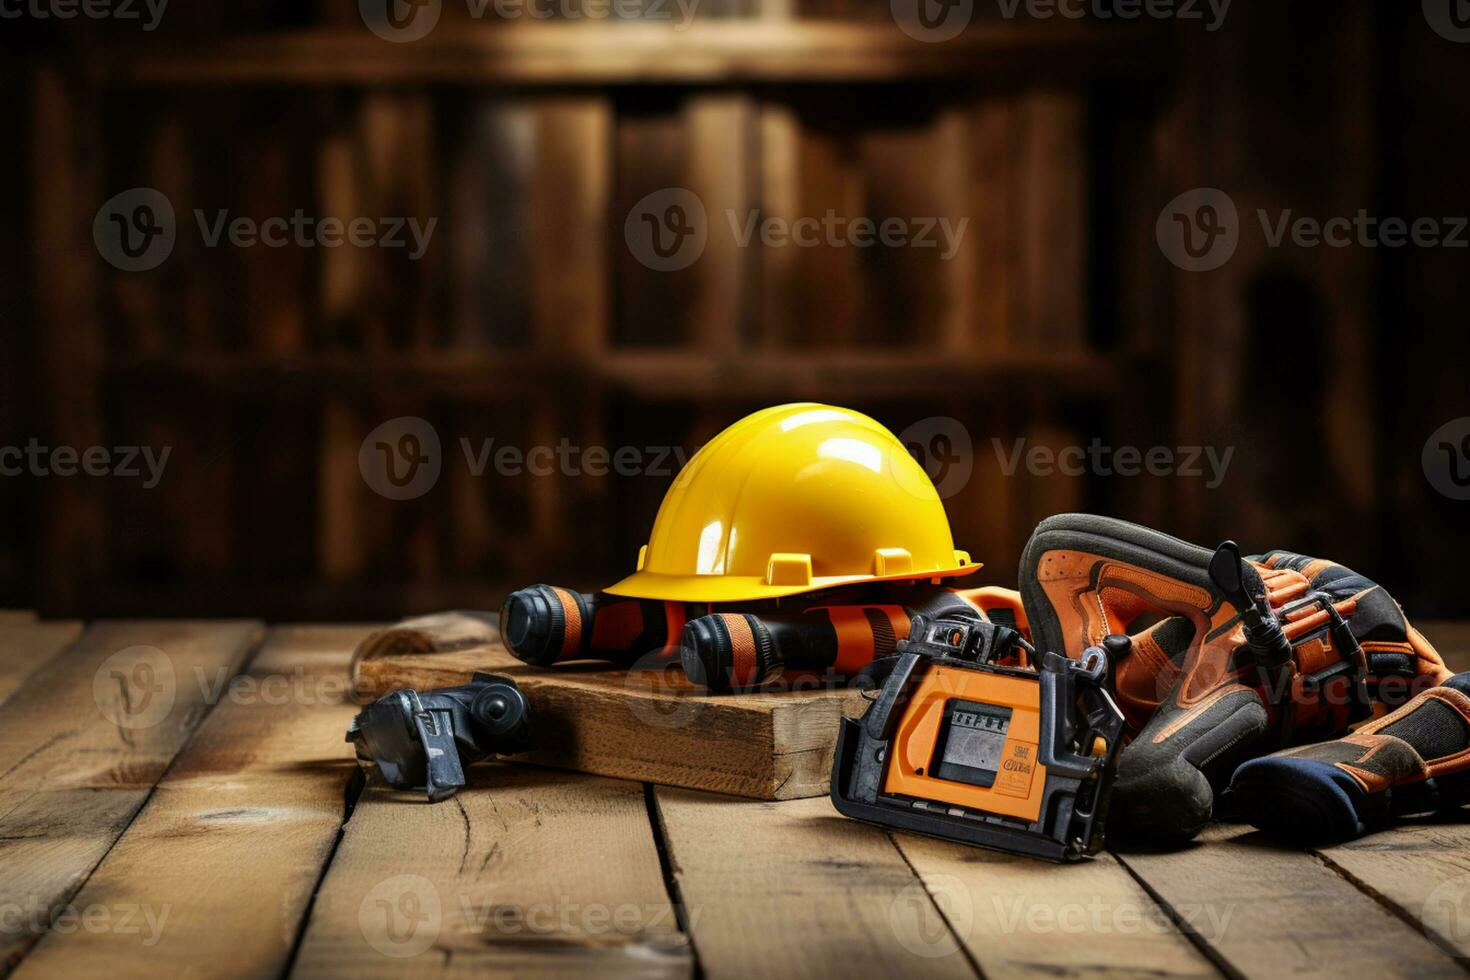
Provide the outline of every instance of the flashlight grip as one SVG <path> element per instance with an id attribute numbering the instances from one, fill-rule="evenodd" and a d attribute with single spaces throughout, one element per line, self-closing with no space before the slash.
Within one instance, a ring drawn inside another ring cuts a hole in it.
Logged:
<path id="1" fill-rule="evenodd" d="M 507 597 L 501 609 L 501 637 L 508 650 L 521 661 L 540 667 L 573 660 L 603 660 L 618 666 L 631 666 L 648 655 L 666 652 L 670 655 L 687 618 L 686 604 L 615 596 L 604 593 L 585 594 L 558 587 L 541 584 L 516 591 Z"/>
<path id="2" fill-rule="evenodd" d="M 895 605 L 828 605 L 788 614 L 715 613 L 692 620 L 683 628 L 680 654 L 685 673 L 693 683 L 718 691 L 747 688 L 772 681 L 786 671 L 832 674 L 848 678 L 874 660 L 894 653 L 897 642 L 907 636 L 911 617 L 903 607 Z"/>

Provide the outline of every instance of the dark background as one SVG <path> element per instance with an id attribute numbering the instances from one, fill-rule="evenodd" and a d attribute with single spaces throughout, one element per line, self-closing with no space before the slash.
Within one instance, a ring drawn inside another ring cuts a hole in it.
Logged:
<path id="1" fill-rule="evenodd" d="M 163 482 L 87 476 L 0 477 L 0 603 L 62 616 L 252 614 L 280 619 L 383 618 L 448 606 L 495 607 L 506 589 L 541 581 L 592 589 L 630 571 L 669 476 L 472 476 L 457 443 L 694 448 L 749 409 L 806 398 L 853 406 L 924 443 L 958 419 L 973 445 L 966 484 L 946 500 L 957 542 L 1006 584 L 1032 524 L 1053 511 L 1081 508 L 1143 521 L 1205 544 L 1233 535 L 1250 549 L 1284 546 L 1335 558 L 1381 580 L 1418 616 L 1470 615 L 1464 555 L 1470 505 L 1435 491 L 1420 461 L 1431 432 L 1467 414 L 1467 248 L 1266 245 L 1255 213 L 1448 219 L 1470 214 L 1465 167 L 1470 46 L 1437 34 L 1418 2 L 1235 2 L 1217 32 L 1196 21 L 1002 18 L 994 0 L 976 0 L 969 28 L 951 42 L 923 43 L 898 30 L 887 3 L 703 0 L 689 32 L 668 25 L 475 22 L 452 0 L 429 39 L 393 45 L 368 32 L 355 4 L 174 3 L 153 33 L 120 21 L 0 19 L 10 149 L 0 157 L 0 446 L 172 446 Z M 439 218 L 422 261 L 388 249 L 203 248 L 193 209 L 239 214 Z M 777 216 L 969 217 L 961 252 L 947 262 L 928 249 L 734 247 L 721 217 L 728 208 Z M 1023 437 L 1029 446 L 1234 447 L 1225 482 L 1211 490 L 1202 477 L 1005 474 L 996 457 Z M 179 216 L 179 244 L 158 269 L 127 273 L 102 260 L 91 227 L 104 200 L 140 185 L 163 191 Z M 401 415 L 429 419 L 444 442 L 443 475 L 428 494 L 403 502 L 376 495 L 358 469 L 359 446 L 375 426 Z M 624 221 L 638 200 L 669 186 L 693 190 L 712 216 L 704 255 L 680 272 L 647 269 L 625 243 Z M 1161 212 L 1181 192 L 1218 187 L 1240 210 L 1240 247 L 1221 269 L 1188 273 L 1171 263 L 1154 235 Z"/>

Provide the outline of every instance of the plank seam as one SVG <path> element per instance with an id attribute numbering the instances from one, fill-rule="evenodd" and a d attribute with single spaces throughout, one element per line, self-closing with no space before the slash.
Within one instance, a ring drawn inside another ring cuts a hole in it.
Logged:
<path id="1" fill-rule="evenodd" d="M 646 809 L 666 891 L 675 913 L 676 923 L 688 942 L 692 963 L 692 980 L 704 980 L 704 971 L 694 934 L 690 924 L 675 870 L 663 816 L 657 797 L 655 783 L 643 783 Z"/>
<path id="2" fill-rule="evenodd" d="M 71 888 L 64 893 L 57 904 L 69 904 L 79 895 L 106 860 L 131 829 L 140 814 L 149 806 L 157 791 L 217 705 L 206 701 L 187 737 L 179 746 L 166 767 L 162 770 L 104 851 Z M 34 932 L 0 966 L 0 978 L 8 977 L 52 930 L 49 915 L 45 927 Z M 264 645 L 267 632 L 263 625 L 257 627 L 248 639 L 249 646 L 234 677 L 246 671 Z M 90 631 L 90 626 L 74 641 L 80 644 Z"/>
<path id="3" fill-rule="evenodd" d="M 1162 894 L 1155 889 L 1117 852 L 1109 851 L 1118 864 L 1132 877 L 1166 915 L 1176 928 L 1206 959 L 1226 976 L 1238 980 L 1245 980 L 1245 974 L 1235 968 L 1221 952 L 1217 950 L 1201 935 L 1191 927 L 1186 919 L 1178 913 Z"/>
<path id="4" fill-rule="evenodd" d="M 356 766 L 345 787 L 342 819 L 336 835 L 327 851 L 300 917 L 289 949 L 283 963 L 281 978 L 287 977 L 293 972 L 306 936 L 320 892 L 346 834 L 347 827 L 368 781 L 361 766 Z"/>
<path id="5" fill-rule="evenodd" d="M 958 949 L 965 958 L 978 978 L 985 980 L 986 974 L 972 953 L 965 938 L 959 935 L 958 931 L 945 913 L 941 904 L 936 899 L 923 876 L 912 863 L 894 836 L 893 831 L 883 830 L 884 835 L 924 891 L 939 916 L 956 940 Z"/>
<path id="6" fill-rule="evenodd" d="M 1320 851 L 1314 849 L 1309 852 L 1328 869 L 1372 899 L 1392 915 L 1406 923 L 1410 928 L 1432 942 L 1466 972 L 1470 972 L 1470 959 L 1454 955 L 1448 951 L 1457 947 L 1455 943 L 1415 917 L 1407 910 L 1384 894 L 1337 863 Z"/>

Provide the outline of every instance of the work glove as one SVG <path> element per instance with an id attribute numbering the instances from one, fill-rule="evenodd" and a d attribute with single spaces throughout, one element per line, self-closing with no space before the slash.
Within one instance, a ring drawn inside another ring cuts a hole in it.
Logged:
<path id="1" fill-rule="evenodd" d="M 1169 845 L 1191 839 L 1212 817 L 1215 797 L 1241 762 L 1282 747 L 1338 737 L 1354 724 L 1383 714 L 1450 676 L 1441 659 L 1382 587 L 1340 565 L 1279 550 L 1242 562 L 1224 547 L 1214 552 L 1132 523 L 1072 513 L 1039 524 L 1022 557 L 1020 587 L 1034 644 L 1075 656 L 1097 643 L 1113 654 L 1114 692 L 1134 735 L 1120 757 L 1109 826 L 1115 835 Z M 1229 602 L 1215 576 L 1233 566 L 1241 598 Z M 1281 632 L 1273 652 L 1261 640 L 1275 626 Z M 1245 628 L 1253 610 L 1259 620 L 1253 633 Z"/>

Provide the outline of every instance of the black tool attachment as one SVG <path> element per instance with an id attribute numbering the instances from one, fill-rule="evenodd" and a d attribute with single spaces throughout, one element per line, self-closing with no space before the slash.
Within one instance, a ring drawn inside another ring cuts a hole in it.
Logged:
<path id="1" fill-rule="evenodd" d="M 1124 718 L 1106 689 L 1108 658 L 1102 647 L 1087 648 L 1080 662 L 1045 651 L 1038 654 L 1016 631 L 975 617 L 949 616 L 934 620 L 916 616 L 910 639 L 900 643 L 898 656 L 874 664 L 865 676 L 882 683 L 862 719 L 841 721 L 830 792 L 838 812 L 875 824 L 1051 860 L 1075 860 L 1100 849 L 1110 784 L 1122 738 Z M 1017 646 L 1027 651 L 1028 668 L 1006 665 Z M 1035 816 L 1018 815 L 1017 800 L 1025 800 Z M 894 773 L 900 757 L 908 760 L 906 772 Z M 1017 782 L 1023 768 L 1028 782 Z"/>
<path id="2" fill-rule="evenodd" d="M 367 767 L 376 767 L 391 786 L 398 789 L 424 790 L 432 803 L 447 799 L 465 785 L 464 767 L 493 754 L 512 754 L 526 748 L 530 707 L 511 678 L 477 672 L 468 684 L 420 693 L 412 689 L 397 690 L 378 699 L 358 714 L 347 731 L 347 740 L 355 745 L 359 761 Z"/>

